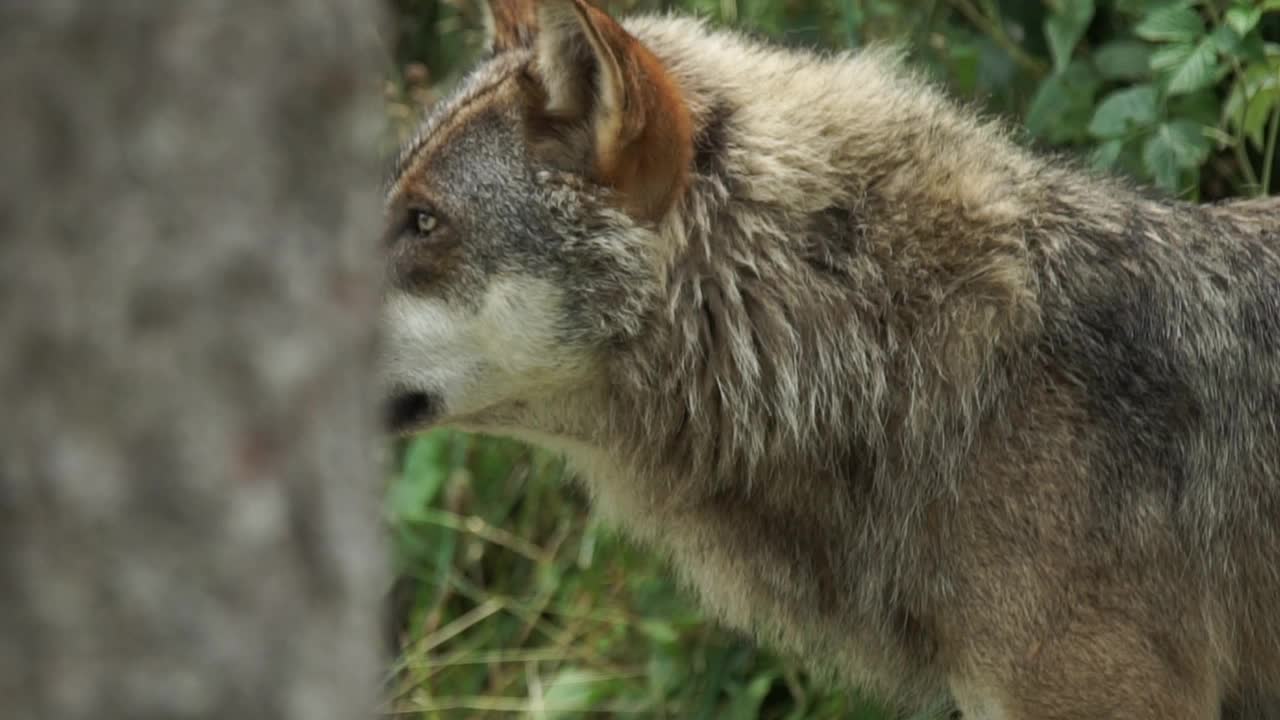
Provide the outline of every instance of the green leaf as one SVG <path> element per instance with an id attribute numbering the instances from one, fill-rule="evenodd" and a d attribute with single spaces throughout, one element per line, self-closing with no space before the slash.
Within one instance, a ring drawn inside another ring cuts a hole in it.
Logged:
<path id="1" fill-rule="evenodd" d="M 1093 55 L 1093 61 L 1102 77 L 1109 80 L 1124 80 L 1129 81 L 1146 79 L 1150 74 L 1151 45 L 1135 41 L 1116 41 L 1101 46 Z"/>
<path id="2" fill-rule="evenodd" d="M 1118 12 L 1133 16 L 1144 17 L 1154 10 L 1169 6 L 1169 0 L 1114 0 L 1114 4 L 1115 8 Z"/>
<path id="3" fill-rule="evenodd" d="M 655 649 L 646 662 L 646 679 L 651 691 L 661 694 L 666 694 L 678 688 L 690 675 L 685 658 L 680 653 L 664 649 Z"/>
<path id="4" fill-rule="evenodd" d="M 660 619 L 649 619 L 640 621 L 638 628 L 642 633 L 646 635 L 655 642 L 666 645 L 673 645 L 679 641 L 680 637 L 679 633 L 670 622 Z"/>
<path id="5" fill-rule="evenodd" d="M 1052 56 L 1054 68 L 1060 71 L 1068 65 L 1074 50 L 1087 29 L 1095 13 L 1094 0 L 1061 0 L 1056 12 L 1045 21 L 1045 34 Z"/>
<path id="6" fill-rule="evenodd" d="M 1179 171 L 1174 157 L 1164 144 L 1151 137 L 1144 146 L 1143 157 L 1144 167 L 1158 187 L 1171 192 L 1176 192 L 1178 188 L 1178 177 Z"/>
<path id="7" fill-rule="evenodd" d="M 980 55 L 978 48 L 970 43 L 958 42 L 949 46 L 947 68 L 950 74 L 951 81 L 958 91 L 965 94 L 973 94 L 977 86 Z"/>
<path id="8" fill-rule="evenodd" d="M 1155 122 L 1159 113 L 1158 103 L 1159 94 L 1156 88 L 1150 85 L 1139 85 L 1111 93 L 1100 103 L 1093 116 L 1088 129 L 1093 136 L 1106 139 L 1121 137 L 1136 129 L 1148 126 Z"/>
<path id="9" fill-rule="evenodd" d="M 1097 74 L 1087 62 L 1079 59 L 1071 62 L 1066 69 L 1047 78 L 1041 83 L 1027 110 L 1025 122 L 1032 134 L 1056 144 L 1084 141 L 1088 138 L 1087 127 L 1092 113 L 1094 100 L 1101 83 Z"/>
<path id="10" fill-rule="evenodd" d="M 1244 133 L 1260 151 L 1266 146 L 1264 137 L 1268 119 L 1271 115 L 1273 110 L 1280 102 L 1280 91 L 1271 90 L 1257 95 L 1246 114 L 1243 128 Z"/>
<path id="11" fill-rule="evenodd" d="M 1183 64 L 1195 52 L 1196 46 L 1188 43 L 1176 43 L 1162 46 L 1151 54 L 1150 65 L 1152 70 L 1158 72 L 1167 72 Z"/>
<path id="12" fill-rule="evenodd" d="M 730 668 L 732 649 L 725 647 L 717 647 L 711 649 L 702 669 L 704 678 L 704 683 L 701 691 L 697 709 L 686 714 L 696 720 L 704 718 L 708 720 L 717 719 L 720 714 L 718 706 L 720 691 L 730 673 Z"/>
<path id="13" fill-rule="evenodd" d="M 1236 51 L 1232 53 L 1233 61 L 1244 64 L 1253 63 L 1266 63 L 1270 57 L 1274 57 L 1279 46 L 1264 41 L 1260 33 L 1255 32 L 1250 34 L 1243 39 Z"/>
<path id="14" fill-rule="evenodd" d="M 1237 5 L 1228 10 L 1225 16 L 1225 23 L 1241 37 L 1248 35 L 1258 24 L 1263 14 L 1263 8 Z"/>
<path id="15" fill-rule="evenodd" d="M 1175 5 L 1158 9 L 1147 15 L 1134 29 L 1135 34 L 1144 39 L 1154 41 L 1191 43 L 1201 38 L 1205 33 L 1205 26 L 1201 17 L 1194 11 L 1181 5 Z"/>
<path id="16" fill-rule="evenodd" d="M 1240 48 L 1243 36 L 1236 33 L 1234 29 L 1224 24 L 1219 26 L 1211 33 L 1210 37 L 1216 49 L 1221 53 L 1230 55 L 1234 53 Z"/>
<path id="17" fill-rule="evenodd" d="M 1165 74 L 1167 92 L 1172 95 L 1190 93 L 1208 86 L 1215 82 L 1219 68 L 1217 49 L 1211 38 L 1205 38 L 1195 45 L 1175 44 L 1167 46 L 1154 53 L 1151 59 L 1152 69 Z"/>
<path id="18" fill-rule="evenodd" d="M 1169 143 L 1175 154 L 1179 167 L 1186 169 L 1197 168 L 1208 160 L 1211 150 L 1211 144 L 1202 127 L 1196 123 L 1187 120 L 1177 119 L 1163 125 L 1156 131 L 1156 136 Z"/>
<path id="19" fill-rule="evenodd" d="M 1174 96 L 1169 99 L 1164 113 L 1166 117 L 1190 121 L 1202 126 L 1214 126 L 1219 124 L 1221 120 L 1221 102 L 1212 86 L 1196 93 Z"/>
<path id="20" fill-rule="evenodd" d="M 1090 157 L 1090 163 L 1095 169 L 1102 170 L 1109 170 L 1114 168 L 1124 148 L 1125 142 L 1119 139 L 1113 139 L 1105 142 L 1099 145 L 1093 152 Z"/>
<path id="21" fill-rule="evenodd" d="M 1272 110 L 1280 101 L 1280 59 L 1274 65 L 1254 64 L 1245 69 L 1243 78 L 1235 83 L 1223 108 L 1223 115 L 1236 133 L 1248 138 L 1257 148 L 1263 148 L 1266 124 Z"/>
<path id="22" fill-rule="evenodd" d="M 617 692 L 619 681 L 595 671 L 579 668 L 569 667 L 560 671 L 544 693 L 543 700 L 547 709 L 545 716 L 548 720 L 576 718 L 603 699 Z"/>
<path id="23" fill-rule="evenodd" d="M 728 713 L 723 716 L 727 720 L 755 720 L 759 717 L 762 704 L 774 683 L 777 673 L 771 672 L 754 677 L 745 687 L 734 687 L 731 692 L 732 698 Z"/>
<path id="24" fill-rule="evenodd" d="M 395 518 L 418 518 L 439 493 L 451 471 L 449 460 L 452 438 L 448 431 L 438 431 L 414 439 L 409 446 L 404 459 L 402 475 L 391 485 L 386 496 L 388 509 Z"/>
<path id="25" fill-rule="evenodd" d="M 1207 158 L 1210 151 L 1209 143 L 1198 125 L 1185 121 L 1173 121 L 1159 126 L 1147 140 L 1143 150 L 1143 160 L 1144 166 L 1158 185 L 1167 190 L 1176 191 L 1181 170 L 1197 169 Z"/>

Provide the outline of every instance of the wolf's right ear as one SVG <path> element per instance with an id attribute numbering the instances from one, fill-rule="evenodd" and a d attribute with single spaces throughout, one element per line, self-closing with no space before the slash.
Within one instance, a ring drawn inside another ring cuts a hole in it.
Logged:
<path id="1" fill-rule="evenodd" d="M 693 156 L 692 118 L 676 79 L 650 50 L 603 11 L 582 0 L 538 0 L 535 49 L 538 80 L 534 96 L 534 125 L 540 126 L 551 144 L 600 183 L 615 190 L 625 209 L 640 219 L 658 220 L 669 210 L 688 185 Z"/>
<path id="2" fill-rule="evenodd" d="M 481 0 L 486 30 L 486 44 L 495 55 L 515 49 L 533 47 L 538 27 L 536 0 Z"/>

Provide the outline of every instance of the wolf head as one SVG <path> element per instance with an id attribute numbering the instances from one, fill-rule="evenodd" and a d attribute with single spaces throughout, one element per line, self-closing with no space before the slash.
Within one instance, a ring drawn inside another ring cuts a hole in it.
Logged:
<path id="1" fill-rule="evenodd" d="M 694 150 L 690 117 L 676 82 L 656 57 L 609 16 L 580 0 L 493 0 L 489 23 L 491 54 L 453 94 L 432 109 L 415 140 L 403 150 L 386 195 L 386 247 L 389 281 L 385 309 L 385 371 L 392 430 L 408 434 L 445 421 L 484 428 L 601 376 L 604 349 L 633 339 L 641 331 L 649 298 L 659 288 L 663 251 L 656 229 L 671 212 L 687 183 Z"/>

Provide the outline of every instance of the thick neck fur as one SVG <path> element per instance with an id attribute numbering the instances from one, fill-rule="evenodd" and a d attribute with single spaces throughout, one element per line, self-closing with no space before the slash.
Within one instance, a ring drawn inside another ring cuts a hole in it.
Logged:
<path id="1" fill-rule="evenodd" d="M 942 481 L 963 452 L 978 419 L 999 398 L 999 366 L 1035 322 L 1035 290 L 1027 267 L 1025 238 L 1052 176 L 990 125 L 984 125 L 899 69 L 890 54 L 871 52 L 851 58 L 829 58 L 765 49 L 730 36 L 713 35 L 689 21 L 645 19 L 628 26 L 665 61 L 679 80 L 698 125 L 695 175 L 689 192 L 660 230 L 669 252 L 661 303 L 643 336 L 610 363 L 608 448 L 641 474 L 673 478 L 672 497 L 713 493 L 762 477 L 858 472 L 899 473 L 926 467 Z"/>
<path id="2" fill-rule="evenodd" d="M 895 485 L 903 473 L 927 471 L 940 483 L 949 482 L 981 417 L 999 400 L 1006 361 L 1037 321 L 1025 239 L 1056 174 L 1014 146 L 995 125 L 982 123 L 903 70 L 887 51 L 832 58 L 765 48 L 685 19 L 641 18 L 626 25 L 660 57 L 679 82 L 697 125 L 695 171 L 689 191 L 659 227 L 666 268 L 643 334 L 607 359 L 604 382 L 537 412 L 538 438 L 608 456 L 616 471 L 640 477 L 672 505 L 722 492 L 749 492 L 750 481 L 858 473 L 868 482 Z M 931 494 L 946 489 L 918 478 L 911 486 Z"/>

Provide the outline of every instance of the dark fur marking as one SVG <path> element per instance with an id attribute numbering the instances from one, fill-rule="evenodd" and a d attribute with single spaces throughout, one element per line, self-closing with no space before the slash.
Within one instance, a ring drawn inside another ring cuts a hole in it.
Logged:
<path id="1" fill-rule="evenodd" d="M 694 144 L 695 148 L 694 167 L 697 174 L 703 176 L 725 176 L 724 155 L 728 148 L 729 136 L 729 124 L 734 113 L 733 108 L 726 103 L 721 102 L 712 107 L 704 124 L 695 135 Z"/>

